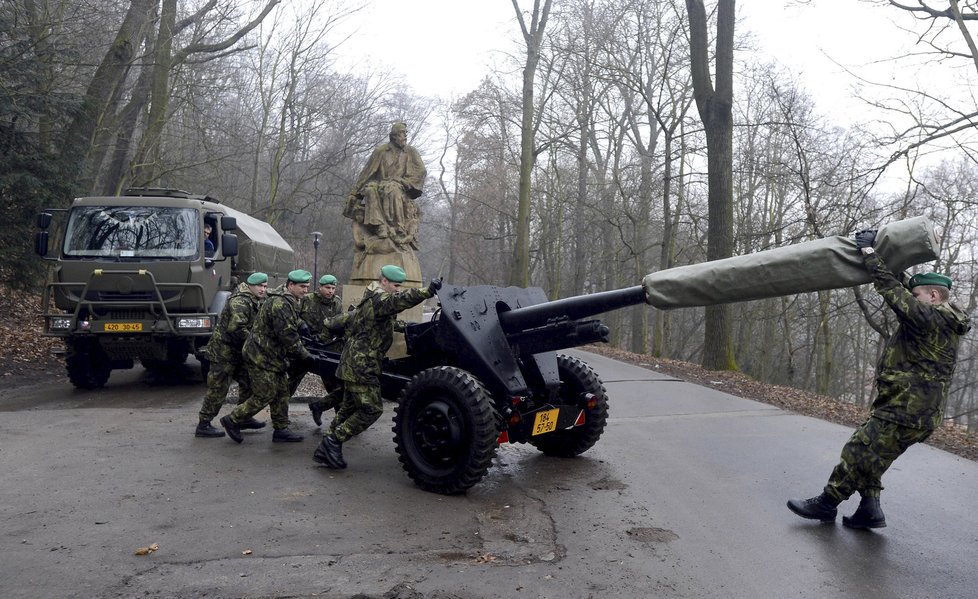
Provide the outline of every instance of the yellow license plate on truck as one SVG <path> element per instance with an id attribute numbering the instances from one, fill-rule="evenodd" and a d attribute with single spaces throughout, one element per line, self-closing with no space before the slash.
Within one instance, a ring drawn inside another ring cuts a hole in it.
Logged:
<path id="1" fill-rule="evenodd" d="M 104 328 L 105 332 L 140 332 L 143 330 L 142 323 L 105 323 Z"/>
<path id="2" fill-rule="evenodd" d="M 552 409 L 539 412 L 535 416 L 533 429 L 531 435 L 537 435 L 554 431 L 556 428 L 558 419 L 559 409 Z"/>

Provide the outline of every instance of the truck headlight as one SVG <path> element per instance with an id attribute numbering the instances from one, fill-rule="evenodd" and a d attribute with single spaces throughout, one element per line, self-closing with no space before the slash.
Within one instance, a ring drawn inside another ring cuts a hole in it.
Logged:
<path id="1" fill-rule="evenodd" d="M 49 326 L 50 330 L 70 330 L 72 327 L 72 317 L 52 317 L 49 321 Z"/>
<path id="2" fill-rule="evenodd" d="M 186 318 L 178 318 L 176 321 L 176 329 L 182 329 L 211 330 L 212 326 L 210 317 L 190 317 Z"/>

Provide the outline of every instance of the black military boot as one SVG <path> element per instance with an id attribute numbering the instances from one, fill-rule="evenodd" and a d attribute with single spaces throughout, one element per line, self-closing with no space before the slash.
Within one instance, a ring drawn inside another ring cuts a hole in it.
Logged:
<path id="1" fill-rule="evenodd" d="M 195 437 L 212 438 L 221 437 L 225 436 L 225 432 L 215 428 L 210 421 L 200 421 L 197 426 L 195 432 Z"/>
<path id="2" fill-rule="evenodd" d="M 278 429 L 274 431 L 272 441 L 277 443 L 284 442 L 301 442 L 304 438 L 304 436 L 296 433 L 287 428 L 282 429 Z"/>
<path id="3" fill-rule="evenodd" d="M 885 517 L 880 506 L 880 501 L 878 497 L 862 496 L 858 507 L 851 517 L 844 516 L 842 519 L 843 525 L 850 528 L 858 529 L 881 528 L 886 527 Z"/>
<path id="4" fill-rule="evenodd" d="M 804 500 L 796 499 L 792 499 L 787 502 L 787 506 L 793 513 L 804 518 L 818 520 L 825 522 L 834 521 L 837 515 L 837 507 L 840 502 L 823 493 L 818 496 Z"/>
<path id="5" fill-rule="evenodd" d="M 322 415 L 326 409 L 324 405 L 321 401 L 314 401 L 309 403 L 309 407 L 315 424 L 318 426 L 322 426 Z"/>
<path id="6" fill-rule="evenodd" d="M 252 430 L 264 428 L 266 426 L 266 422 L 257 420 L 251 417 L 249 419 L 243 422 L 238 424 L 238 428 L 242 430 Z"/>
<path id="7" fill-rule="evenodd" d="M 243 439 L 238 424 L 233 421 L 230 415 L 226 415 L 220 419 L 220 422 L 229 437 L 237 443 L 242 443 Z"/>
<path id="8" fill-rule="evenodd" d="M 322 464 L 331 469 L 345 469 L 347 465 L 342 455 L 342 444 L 332 434 L 324 436 L 322 441 L 314 453 L 313 459 L 318 463 Z"/>

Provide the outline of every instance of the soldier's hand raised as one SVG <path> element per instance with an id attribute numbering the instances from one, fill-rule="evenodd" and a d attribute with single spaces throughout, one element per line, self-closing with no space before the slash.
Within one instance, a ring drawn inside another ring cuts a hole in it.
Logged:
<path id="1" fill-rule="evenodd" d="M 443 278 L 439 277 L 432 280 L 429 284 L 428 289 L 431 295 L 433 296 L 439 291 L 442 286 L 442 279 Z"/>
<path id="2" fill-rule="evenodd" d="M 875 241 L 877 231 L 875 230 L 868 229 L 866 230 L 860 231 L 855 234 L 855 241 L 858 249 L 862 249 L 868 247 L 872 247 Z"/>

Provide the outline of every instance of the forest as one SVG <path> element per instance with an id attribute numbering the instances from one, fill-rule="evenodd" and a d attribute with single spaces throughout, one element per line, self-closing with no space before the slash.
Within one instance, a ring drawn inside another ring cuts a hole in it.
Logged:
<path id="1" fill-rule="evenodd" d="M 379 68 L 350 69 L 339 57 L 347 30 L 367 4 L 334 0 L 6 0 L 0 4 L 0 259 L 0 284 L 39 291 L 48 274 L 31 247 L 36 213 L 46 207 L 64 207 L 80 195 L 113 195 L 128 187 L 170 187 L 208 195 L 271 223 L 295 248 L 298 266 L 348 277 L 352 264 L 351 222 L 342 216 L 343 203 L 367 155 L 387 138 L 392 122 L 405 121 L 429 174 L 419 205 L 422 272 L 456 284 L 533 285 L 555 298 L 633 286 L 653 271 L 877 227 L 901 218 L 927 216 L 941 240 L 939 261 L 919 267 L 943 273 L 954 279 L 953 300 L 974 317 L 978 294 L 978 264 L 974 251 L 978 218 L 978 101 L 978 50 L 974 38 L 978 4 L 970 0 L 861 0 L 898 24 L 916 51 L 891 58 L 905 68 L 947 72 L 958 84 L 941 88 L 862 82 L 868 119 L 850 126 L 820 109 L 801 78 L 775 63 L 741 60 L 751 43 L 740 31 L 734 0 L 512 0 L 513 38 L 508 61 L 466 94 L 446 100 L 410 88 L 398 74 Z M 862 406 L 872 401 L 873 373 L 882 343 L 896 326 L 892 315 L 869 285 L 716 307 L 662 311 L 641 306 L 604 315 L 614 345 L 633 352 L 743 372 L 760 381 L 812 391 Z M 970 430 L 978 428 L 975 332 L 963 340 L 946 419 Z M 312 232 L 323 233 L 314 256 Z"/>

